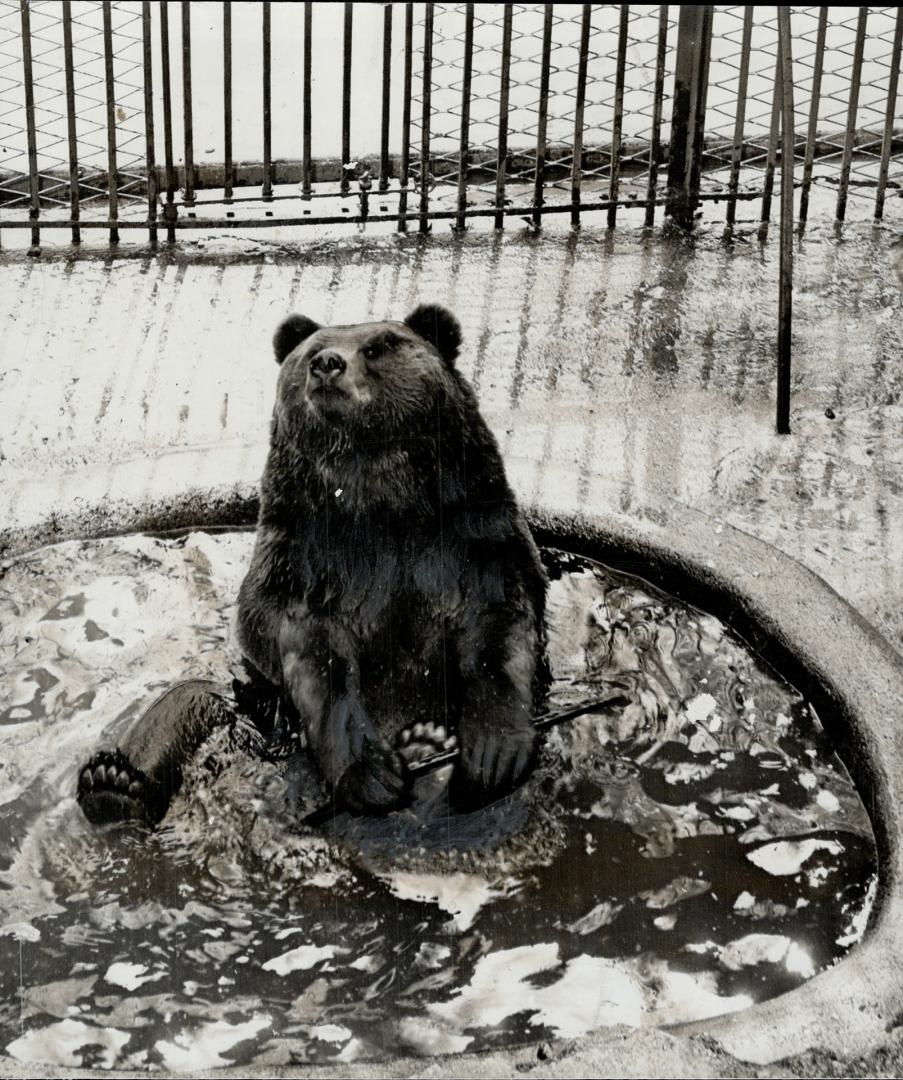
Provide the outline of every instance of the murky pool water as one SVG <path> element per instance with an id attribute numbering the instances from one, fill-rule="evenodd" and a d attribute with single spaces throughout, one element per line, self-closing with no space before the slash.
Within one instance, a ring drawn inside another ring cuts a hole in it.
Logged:
<path id="1" fill-rule="evenodd" d="M 549 634 L 554 706 L 587 701 L 616 681 L 631 703 L 608 714 L 586 715 L 549 733 L 537 771 L 521 791 L 478 814 L 450 816 L 441 773 L 419 781 L 416 808 L 375 822 L 342 815 L 314 834 L 300 823 L 316 790 L 298 753 L 265 761 L 224 730 L 203 748 L 166 820 L 154 833 L 90 827 L 74 804 L 76 769 L 102 740 L 111 744 L 165 686 L 187 676 L 227 681 L 240 670 L 231 607 L 251 551 L 252 535 L 196 533 L 174 541 L 143 536 L 56 545 L 5 565 L 0 594 L 0 1049 L 15 1060 L 63 1065 L 196 1070 L 231 1063 L 257 1068 L 293 1063 L 470 1050 L 586 1033 L 603 1026 L 675 1023 L 733 1011 L 791 988 L 839 958 L 861 937 L 874 892 L 877 854 L 864 808 L 809 705 L 757 661 L 721 623 L 635 579 L 572 556 L 550 553 Z"/>

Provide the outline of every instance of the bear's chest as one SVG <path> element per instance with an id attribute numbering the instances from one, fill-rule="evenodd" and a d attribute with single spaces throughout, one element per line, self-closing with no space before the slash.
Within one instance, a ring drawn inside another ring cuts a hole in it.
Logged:
<path id="1" fill-rule="evenodd" d="M 458 616 L 463 603 L 462 576 L 467 560 L 467 552 L 444 537 L 441 531 L 375 527 L 371 523 L 300 535 L 285 552 L 285 573 L 292 578 L 294 597 L 303 601 L 311 614 L 339 619 L 367 637 L 386 629 L 403 638 L 414 632 L 414 639 L 427 637 Z"/>

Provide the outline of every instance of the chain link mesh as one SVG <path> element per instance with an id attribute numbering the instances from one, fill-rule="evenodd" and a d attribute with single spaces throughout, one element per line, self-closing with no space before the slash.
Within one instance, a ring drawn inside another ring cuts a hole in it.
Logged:
<path id="1" fill-rule="evenodd" d="M 460 170 L 459 143 L 463 85 L 465 4 L 435 4 L 434 12 L 430 123 L 431 180 L 441 198 L 441 185 L 457 185 Z M 500 5 L 475 5 L 470 121 L 466 167 L 473 204 L 494 197 L 499 125 L 499 72 L 502 60 L 503 13 Z M 507 181 L 514 191 L 536 182 L 535 151 L 540 110 L 541 61 L 543 44 L 543 5 L 516 4 L 512 14 Z M 592 4 L 585 98 L 582 174 L 587 192 L 607 185 L 611 171 L 620 4 Z M 633 8 L 629 14 L 623 103 L 621 171 L 629 178 L 628 193 L 646 192 L 658 41 L 658 7 Z M 583 4 L 555 4 L 553 9 L 544 177 L 548 191 L 570 192 L 579 55 Z M 415 26 L 416 75 L 412 114 L 412 145 L 418 148 L 422 132 L 424 16 Z M 662 131 L 667 136 L 674 71 L 665 81 Z M 673 53 L 675 18 L 668 19 L 667 54 Z M 420 183 L 420 161 L 415 158 L 411 172 Z"/>
<path id="2" fill-rule="evenodd" d="M 856 117 L 854 150 L 849 195 L 874 199 L 883 137 L 897 7 L 868 8 Z M 816 127 L 816 153 L 812 183 L 829 188 L 837 187 L 845 144 L 860 8 L 831 8 L 828 14 Z M 743 6 L 715 7 L 706 122 L 707 166 L 703 179 L 704 190 L 717 191 L 726 189 L 724 172 L 730 168 L 742 52 Z M 761 170 L 767 166 L 773 109 L 778 38 L 776 17 L 769 8 L 753 8 L 753 15 L 740 190 L 756 190 L 762 183 Z M 792 44 L 794 71 L 795 158 L 804 162 L 817 56 L 819 7 L 791 7 Z M 889 188 L 899 189 L 903 171 L 903 146 L 892 152 Z"/>
<path id="3" fill-rule="evenodd" d="M 56 0 L 30 0 L 30 16 L 36 137 L 41 208 L 69 207 L 69 161 L 62 5 Z M 80 205 L 108 200 L 106 93 L 104 71 L 102 4 L 97 0 L 72 0 L 72 27 L 76 140 L 78 149 Z M 111 5 L 117 156 L 116 184 L 121 212 L 131 203 L 143 204 L 142 192 L 146 190 L 141 15 L 140 5 L 125 1 Z M 5 209 L 27 206 L 30 200 L 20 13 L 19 0 L 0 0 L 0 204 Z"/>
<path id="4" fill-rule="evenodd" d="M 861 66 L 849 186 L 850 198 L 876 198 L 898 8 L 823 8 L 791 7 L 795 81 L 795 144 L 799 178 L 805 158 L 815 73 L 821 67 L 812 183 L 831 191 L 840 183 L 848 136 L 848 110 L 857 67 Z M 776 8 L 718 5 L 714 9 L 702 192 L 714 196 L 727 191 L 732 169 L 741 70 L 747 62 L 748 84 L 743 106 L 739 193 L 761 192 L 779 147 L 775 122 Z M 69 165 L 62 12 L 60 0 L 30 0 L 38 174 L 41 209 L 65 212 L 69 199 Z M 431 207 L 439 211 L 455 206 L 461 168 L 460 132 L 465 78 L 465 3 L 434 4 L 428 162 Z M 628 7 L 618 166 L 621 203 L 645 197 L 649 179 L 661 7 Z M 101 0 L 72 0 L 72 24 L 80 204 L 103 206 L 108 198 L 106 94 Z M 512 5 L 506 179 L 508 203 L 530 201 L 536 177 L 545 5 L 525 3 Z M 463 168 L 469 207 L 494 203 L 497 174 L 504 7 L 500 4 L 475 4 L 474 11 L 470 117 Z M 117 153 L 116 185 L 121 213 L 142 213 L 146 188 L 141 5 L 135 0 L 117 0 L 111 6 Z M 613 173 L 621 4 L 592 4 L 580 176 L 584 193 L 605 197 Z M 570 201 L 583 4 L 553 4 L 542 199 L 544 203 Z M 0 0 L 0 205 L 4 211 L 27 210 L 30 202 L 20 0 Z M 425 5 L 417 3 L 415 10 L 411 130 L 411 181 L 420 186 Z M 670 134 L 679 7 L 666 8 L 665 76 L 661 94 L 661 141 L 666 155 Z M 903 208 L 903 125 L 898 125 L 890 149 L 886 205 Z M 857 34 L 862 12 L 866 13 L 861 65 L 857 61 Z M 257 70 L 236 68 L 236 80 L 258 80 Z M 818 54 L 820 18 L 828 19 L 824 49 Z M 744 59 L 744 17 L 751 17 L 750 45 Z M 664 195 L 666 168 L 657 174 L 658 196 Z M 159 41 L 159 11 L 153 6 L 154 36 Z M 217 19 L 222 15 L 219 5 L 203 5 Z M 401 142 L 397 118 L 392 137 Z"/>

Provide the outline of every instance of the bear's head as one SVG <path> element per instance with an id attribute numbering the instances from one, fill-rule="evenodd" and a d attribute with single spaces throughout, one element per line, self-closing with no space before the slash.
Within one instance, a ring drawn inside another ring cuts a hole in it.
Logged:
<path id="1" fill-rule="evenodd" d="M 353 325 L 324 327 L 301 315 L 292 315 L 281 324 L 274 337 L 275 357 L 281 368 L 277 393 L 276 416 L 292 428 L 314 424 L 352 435 L 358 431 L 375 430 L 386 433 L 405 430 L 417 416 L 429 412 L 439 398 L 458 384 L 454 366 L 461 340 L 460 326 L 450 312 L 437 305 L 421 305 L 402 322 L 385 321 Z"/>

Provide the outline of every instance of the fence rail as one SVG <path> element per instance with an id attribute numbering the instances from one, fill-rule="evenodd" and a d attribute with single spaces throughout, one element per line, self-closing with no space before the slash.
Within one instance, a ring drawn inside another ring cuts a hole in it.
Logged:
<path id="1" fill-rule="evenodd" d="M 621 207 L 644 208 L 644 223 L 654 224 L 658 206 L 686 225 L 697 206 L 718 203 L 729 227 L 743 203 L 757 202 L 759 219 L 769 221 L 782 154 L 779 20 L 787 17 L 793 44 L 792 155 L 800 167 L 797 219 L 807 220 L 814 188 L 832 191 L 834 217 L 843 220 L 851 200 L 870 199 L 875 218 L 903 207 L 903 130 L 898 105 L 903 9 L 563 4 L 251 4 L 228 0 L 0 0 L 0 229 L 29 228 L 36 245 L 44 228 L 69 228 L 76 243 L 83 229 L 146 229 L 152 242 L 162 224 L 171 240 L 180 229 L 386 220 L 425 231 L 443 219 L 462 229 L 471 219 L 525 216 L 537 228 L 548 214 L 567 214 L 576 226 L 588 212 L 604 211 L 611 227 Z"/>

